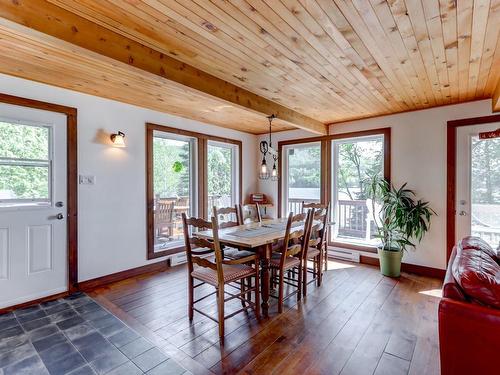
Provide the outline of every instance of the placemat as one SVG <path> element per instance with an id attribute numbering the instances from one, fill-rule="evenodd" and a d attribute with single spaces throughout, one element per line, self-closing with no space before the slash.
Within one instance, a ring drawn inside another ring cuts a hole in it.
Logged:
<path id="1" fill-rule="evenodd" d="M 257 237 L 268 234 L 278 232 L 280 231 L 280 228 L 268 227 L 259 227 L 257 228 L 249 228 L 236 231 L 228 234 L 239 237 L 246 238 L 252 238 Z"/>

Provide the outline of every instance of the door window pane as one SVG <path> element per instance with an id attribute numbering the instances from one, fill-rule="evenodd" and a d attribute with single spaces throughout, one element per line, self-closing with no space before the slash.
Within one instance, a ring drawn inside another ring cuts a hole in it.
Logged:
<path id="1" fill-rule="evenodd" d="M 282 214 L 286 216 L 289 212 L 298 213 L 302 212 L 302 202 L 320 202 L 321 194 L 321 144 L 318 142 L 299 145 L 287 146 L 284 147 L 285 162 L 285 178 L 284 191 L 285 203 Z"/>
<path id="2" fill-rule="evenodd" d="M 373 207 L 367 195 L 367 189 L 370 179 L 377 175 L 383 177 L 383 136 L 341 140 L 332 140 L 332 165 L 333 171 L 332 175 L 333 181 L 332 186 L 334 225 L 331 234 L 333 241 L 358 243 L 371 245 L 375 245 L 379 242 L 374 237 L 376 231 L 373 220 Z M 379 207 L 374 208 L 378 211 Z"/>
<path id="3" fill-rule="evenodd" d="M 153 178 L 154 200 L 154 240 L 155 252 L 183 245 L 182 212 L 189 216 L 195 214 L 193 202 L 195 185 L 193 179 L 194 158 L 196 143 L 195 138 L 181 137 L 167 133 L 154 131 L 153 136 Z"/>
<path id="4" fill-rule="evenodd" d="M 210 218 L 213 210 L 213 206 L 220 208 L 234 206 L 237 201 L 237 183 L 238 179 L 237 162 L 237 146 L 235 145 L 218 142 L 209 141 L 207 149 L 207 162 L 208 208 L 208 217 Z"/>
<path id="5" fill-rule="evenodd" d="M 500 243 L 500 138 L 492 139 L 480 140 L 479 137 L 472 137 L 471 150 L 471 234 L 482 238 L 494 248 L 498 247 Z"/>
<path id="6" fill-rule="evenodd" d="M 51 145 L 50 128 L 46 126 L 37 126 L 4 121 L 0 121 L 0 206 L 8 207 L 38 204 L 46 205 L 51 203 L 51 168 L 50 151 Z"/>
<path id="7" fill-rule="evenodd" d="M 30 166 L 4 165 L 0 165 L 0 200 L 8 200 L 6 199 L 18 200 L 49 201 L 49 168 L 42 166 Z"/>
<path id="8" fill-rule="evenodd" d="M 0 158 L 26 159 L 37 160 L 49 160 L 49 127 L 35 126 L 0 121 Z"/>

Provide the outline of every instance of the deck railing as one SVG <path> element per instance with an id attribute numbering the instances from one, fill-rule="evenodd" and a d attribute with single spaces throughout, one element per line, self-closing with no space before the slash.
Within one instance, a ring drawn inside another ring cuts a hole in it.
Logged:
<path id="1" fill-rule="evenodd" d="M 337 208 L 334 213 L 333 221 L 337 222 L 336 229 L 336 235 L 342 237 L 358 238 L 365 240 L 370 240 L 375 232 L 375 228 L 372 219 L 369 214 L 369 209 L 366 203 L 366 200 L 339 200 Z M 294 199 L 288 199 L 288 212 L 300 213 L 302 209 L 302 202 L 310 203 L 311 202 L 319 202 L 319 199 L 292 198 Z"/>
<path id="2" fill-rule="evenodd" d="M 481 238 L 489 244 L 494 248 L 497 248 L 500 244 L 500 229 L 483 226 L 476 225 L 472 225 L 471 229 L 471 233 L 473 236 L 477 236 Z"/>
<path id="3" fill-rule="evenodd" d="M 295 214 L 301 213 L 302 211 L 302 204 L 303 202 L 308 203 L 319 203 L 320 201 L 319 199 L 315 199 L 297 198 L 289 198 L 288 201 L 288 212 L 292 212 Z"/>
<path id="4" fill-rule="evenodd" d="M 337 219 L 338 225 L 338 235 L 344 237 L 351 237 L 369 240 L 371 236 L 371 218 L 367 215 L 370 213 L 366 204 L 366 200 L 338 200 L 338 207 Z"/>

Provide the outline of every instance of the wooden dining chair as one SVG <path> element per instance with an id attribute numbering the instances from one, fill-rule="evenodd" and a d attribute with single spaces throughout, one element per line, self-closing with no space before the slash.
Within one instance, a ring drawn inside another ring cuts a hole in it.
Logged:
<path id="1" fill-rule="evenodd" d="M 241 225 L 240 217 L 237 205 L 233 207 L 216 208 L 218 207 L 214 206 L 213 209 L 213 215 L 217 218 L 218 222 L 218 228 L 222 229 L 236 226 Z M 250 256 L 255 253 L 249 251 L 237 248 L 220 245 L 223 251 L 223 257 L 231 259 L 238 259 Z M 231 220 L 231 218 L 234 218 L 238 221 Z M 229 215 L 229 220 L 227 219 Z"/>
<path id="2" fill-rule="evenodd" d="M 175 221 L 174 220 L 174 215 L 175 201 L 170 199 L 158 199 L 156 203 L 156 207 L 154 213 L 154 218 L 155 234 L 157 238 L 166 237 L 169 241 L 173 239 Z"/>
<path id="3" fill-rule="evenodd" d="M 256 204 L 249 204 L 243 205 L 239 204 L 237 205 L 239 213 L 239 219 L 241 224 L 245 224 L 255 222 L 262 222 L 262 219 L 259 206 L 258 203 L 254 203 Z"/>
<path id="4" fill-rule="evenodd" d="M 220 229 L 237 226 L 241 224 L 237 205 L 230 207 L 224 207 L 218 208 L 215 206 L 213 206 L 212 214 L 217 218 Z"/>
<path id="5" fill-rule="evenodd" d="M 310 216 L 309 231 L 306 244 L 304 248 L 302 260 L 303 262 L 303 275 L 302 279 L 303 285 L 302 290 L 305 297 L 307 293 L 307 286 L 311 283 L 316 282 L 318 287 L 321 286 L 323 273 L 323 261 L 324 253 L 322 244 L 325 240 L 328 214 L 328 206 L 327 208 L 315 210 L 313 207 L 310 211 Z M 308 262 L 311 261 L 313 266 L 312 268 L 308 268 Z M 311 280 L 308 280 L 308 274 L 312 274 Z"/>
<path id="6" fill-rule="evenodd" d="M 213 215 L 217 217 L 218 221 L 218 225 L 219 229 L 222 229 L 236 226 L 241 225 L 240 217 L 239 213 L 238 204 L 233 207 L 228 207 L 218 208 L 215 206 L 213 206 Z M 223 259 L 227 259 L 234 260 L 250 257 L 256 253 L 251 251 L 246 250 L 236 247 L 221 245 Z M 252 278 L 248 277 L 246 280 L 247 285 L 252 285 Z M 247 292 L 247 298 L 250 299 L 251 297 L 251 292 Z M 243 289 L 244 281 L 243 278 L 240 282 Z M 242 300 L 241 302 L 244 307 L 245 305 L 245 301 Z M 249 262 L 250 263 L 254 262 L 251 259 Z M 232 220 L 233 218 L 237 221 Z"/>
<path id="7" fill-rule="evenodd" d="M 302 201 L 302 212 L 306 212 L 309 209 L 325 209 L 327 206 L 328 205 L 317 202 L 308 202 Z"/>
<path id="8" fill-rule="evenodd" d="M 253 308 L 257 319 L 260 319 L 259 267 L 259 260 L 258 255 L 254 254 L 250 257 L 234 260 L 223 260 L 218 233 L 218 224 L 215 215 L 210 222 L 199 218 L 187 218 L 183 212 L 182 217 L 186 250 L 188 263 L 188 286 L 189 292 L 188 311 L 189 321 L 193 320 L 195 311 L 218 323 L 220 340 L 223 341 L 225 320 L 239 313 Z M 195 304 L 214 294 L 216 295 L 218 312 L 218 320 L 195 307 Z M 226 316 L 224 312 L 225 303 L 236 298 L 246 302 L 242 308 Z M 209 294 L 195 300 L 195 289 L 205 284 L 209 284 L 215 288 L 215 292 Z M 213 234 L 213 242 L 190 234 L 190 228 L 201 230 L 211 229 Z M 255 278 L 254 286 L 244 285 L 240 281 L 250 277 Z M 240 291 L 236 294 L 226 291 L 226 286 L 230 286 Z M 214 261 L 200 256 L 214 253 Z M 249 292 L 254 294 L 254 301 L 245 299 Z M 253 261 L 253 266 L 247 265 L 249 261 Z M 195 286 L 195 279 L 199 282 Z"/>
<path id="9" fill-rule="evenodd" d="M 270 262 L 271 274 L 271 285 L 278 288 L 278 311 L 280 314 L 283 310 L 283 304 L 285 300 L 296 294 L 299 301 L 302 294 L 302 253 L 304 245 L 304 236 L 308 230 L 305 227 L 308 222 L 308 214 L 303 213 L 295 215 L 290 212 L 287 222 L 285 234 L 280 252 L 275 252 L 271 258 Z M 293 291 L 284 297 L 284 290 L 285 284 L 297 288 Z M 294 228 L 295 224 L 301 222 L 300 229 Z M 297 275 L 298 279 L 294 276 Z"/>
<path id="10" fill-rule="evenodd" d="M 324 271 L 326 272 L 328 269 L 328 243 L 327 245 L 328 237 L 328 220 L 325 228 L 326 232 L 325 232 L 323 237 L 323 241 L 321 245 L 321 249 L 323 250 L 323 254 L 322 258 L 324 263 Z M 329 215 L 330 203 L 325 204 L 313 202 L 308 202 L 302 201 L 302 212 L 308 209 L 322 210 L 326 210 L 328 216 Z"/>

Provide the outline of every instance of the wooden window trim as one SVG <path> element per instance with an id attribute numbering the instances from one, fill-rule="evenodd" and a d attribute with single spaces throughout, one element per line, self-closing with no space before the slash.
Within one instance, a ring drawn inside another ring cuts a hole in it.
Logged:
<path id="1" fill-rule="evenodd" d="M 489 115 L 491 116 L 486 116 L 453 120 L 447 122 L 447 187 L 446 220 L 447 264 L 448 262 L 455 244 L 456 227 L 455 223 L 456 209 L 456 160 L 457 128 L 467 126 L 480 125 L 500 121 L 500 115 Z"/>
<path id="2" fill-rule="evenodd" d="M 324 136 L 296 139 L 280 141 L 278 143 L 279 160 L 282 160 L 284 146 L 289 145 L 310 143 L 321 142 L 321 167 L 322 171 L 321 176 L 320 189 L 321 203 L 331 202 L 332 195 L 331 174 L 332 161 L 331 154 L 331 141 L 337 139 L 354 138 L 378 135 L 383 135 L 384 139 L 384 177 L 389 183 L 391 180 L 391 127 L 386 127 L 382 128 L 372 129 L 367 130 L 334 134 Z M 348 244 L 329 240 L 328 245 L 332 246 L 341 247 L 353 250 L 376 253 L 377 251 L 376 247 L 353 244 Z M 278 201 L 277 208 L 278 217 L 281 217 L 282 207 L 282 193 L 283 183 L 281 177 L 278 181 Z M 285 175 L 281 172 L 281 176 Z"/>
<path id="3" fill-rule="evenodd" d="M 153 133 L 155 130 L 163 132 L 192 137 L 197 139 L 197 165 L 198 169 L 197 182 L 198 189 L 197 193 L 198 199 L 198 216 L 206 219 L 208 212 L 208 172 L 207 163 L 208 141 L 213 141 L 231 144 L 238 146 L 238 203 L 242 203 L 242 178 L 243 174 L 242 161 L 242 141 L 200 133 L 152 123 L 146 123 L 146 190 L 147 238 L 147 258 L 148 260 L 171 255 L 184 251 L 184 246 L 181 246 L 157 252 L 154 251 L 154 213 L 152 209 L 154 202 L 154 193 L 152 168 L 153 162 Z"/>
<path id="4" fill-rule="evenodd" d="M 66 115 L 67 143 L 66 147 L 67 153 L 67 233 L 68 264 L 68 293 L 72 293 L 78 290 L 78 170 L 77 149 L 78 145 L 77 138 L 77 109 L 72 107 L 25 98 L 0 93 L 0 102 L 2 103 L 37 109 L 59 113 Z"/>

